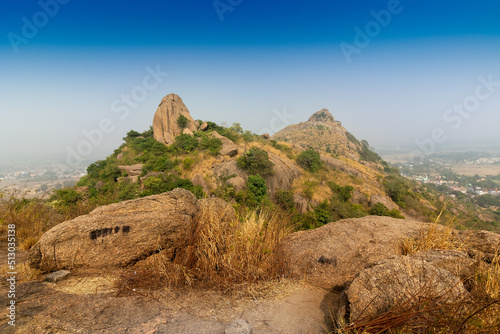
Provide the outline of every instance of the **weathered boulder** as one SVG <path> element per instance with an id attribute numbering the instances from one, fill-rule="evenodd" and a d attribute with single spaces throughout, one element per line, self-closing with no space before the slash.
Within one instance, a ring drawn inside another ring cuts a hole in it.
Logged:
<path id="1" fill-rule="evenodd" d="M 196 197 L 189 191 L 182 189 L 176 189 L 169 192 L 100 207 L 88 214 L 60 224 L 54 227 L 45 233 L 30 251 L 29 258 L 30 266 L 45 271 L 51 271 L 55 269 L 79 266 L 95 267 L 95 268 L 124 266 L 142 259 L 162 249 L 170 249 L 183 233 L 191 227 L 199 207 Z"/>
<path id="2" fill-rule="evenodd" d="M 417 260 L 451 272 L 454 275 L 462 279 L 466 279 L 472 275 L 472 267 L 475 261 L 471 259 L 467 253 L 455 250 L 443 250 L 432 249 L 423 251 L 409 255 L 409 257 Z"/>
<path id="3" fill-rule="evenodd" d="M 128 181 L 134 183 L 138 181 L 140 176 L 142 172 L 143 164 L 136 164 L 134 165 L 119 165 L 118 168 L 123 171 L 127 173 L 127 176 L 123 177 L 119 177 L 118 180 L 120 182 L 124 182 Z"/>
<path id="4" fill-rule="evenodd" d="M 274 164 L 273 168 L 274 174 L 269 176 L 265 177 L 266 184 L 271 197 L 275 195 L 275 194 L 278 189 L 291 190 L 294 179 L 300 177 L 302 173 L 298 167 L 293 164 L 290 160 L 284 159 L 277 155 L 269 152 L 269 160 Z"/>
<path id="5" fill-rule="evenodd" d="M 190 129 L 186 128 L 184 129 L 183 129 L 182 133 L 185 134 L 190 135 L 188 136 L 192 136 L 194 135 L 192 131 Z"/>
<path id="6" fill-rule="evenodd" d="M 194 186 L 200 186 L 205 193 L 208 194 L 209 190 L 207 184 L 204 179 L 202 175 L 198 174 L 196 174 L 191 178 L 191 182 L 192 182 Z"/>
<path id="7" fill-rule="evenodd" d="M 208 129 L 208 125 L 206 121 L 204 121 L 199 127 L 199 131 L 204 131 Z"/>
<path id="8" fill-rule="evenodd" d="M 238 192 L 244 189 L 248 175 L 242 170 L 237 166 L 236 160 L 229 160 L 221 163 L 221 164 L 213 166 L 213 170 L 215 178 L 217 179 L 219 183 L 226 183 L 233 186 L 236 192 Z"/>
<path id="9" fill-rule="evenodd" d="M 487 262 L 491 262 L 495 256 L 500 250 L 500 234 L 492 232 L 481 230 L 466 230 L 464 231 L 456 232 L 456 238 L 459 243 L 464 244 L 469 254 L 482 259 Z"/>
<path id="10" fill-rule="evenodd" d="M 220 150 L 220 154 L 224 156 L 227 156 L 232 157 L 238 154 L 238 147 L 234 142 L 227 138 L 221 135 L 217 132 L 213 131 L 210 135 L 215 138 L 221 139 L 222 143 L 222 149 Z"/>
<path id="11" fill-rule="evenodd" d="M 169 94 L 163 98 L 153 118 L 153 126 L 154 138 L 161 143 L 170 144 L 174 142 L 175 137 L 183 133 L 183 128 L 178 125 L 177 121 L 182 114 L 188 121 L 185 128 L 194 133 L 197 129 L 195 122 L 190 115 L 189 111 L 179 96 L 175 94 Z"/>
<path id="12" fill-rule="evenodd" d="M 299 193 L 294 193 L 293 196 L 293 201 L 294 199 L 295 206 L 298 212 L 302 214 L 309 212 L 307 211 L 312 211 L 312 209 L 306 198 Z"/>
<path id="13" fill-rule="evenodd" d="M 289 262 L 290 268 L 294 274 L 305 277 L 311 283 L 324 288 L 343 287 L 354 278 L 359 271 L 369 265 L 393 255 L 402 255 L 402 242 L 409 237 L 417 237 L 422 228 L 429 225 L 421 222 L 374 216 L 369 216 L 364 218 L 348 219 L 330 223 L 316 229 L 294 233 L 284 239 L 282 246 Z"/>
<path id="14" fill-rule="evenodd" d="M 409 307 L 425 301 L 428 304 L 433 302 L 437 305 L 455 303 L 463 298 L 467 298 L 469 294 L 458 277 L 446 270 L 438 268 L 428 263 L 413 257 L 403 256 L 398 256 L 393 258 L 381 261 L 372 267 L 362 270 L 346 291 L 350 312 L 350 320 L 355 322 L 364 318 L 367 319 L 376 315 L 401 307 Z"/>

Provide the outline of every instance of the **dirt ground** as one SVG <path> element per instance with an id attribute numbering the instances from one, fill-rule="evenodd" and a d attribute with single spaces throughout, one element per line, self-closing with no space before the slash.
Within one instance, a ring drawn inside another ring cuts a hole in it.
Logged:
<path id="1" fill-rule="evenodd" d="M 148 333 L 176 333 L 223 334 L 228 324 L 237 319 L 245 319 L 252 325 L 254 334 L 264 334 L 285 333 L 289 334 L 328 333 L 331 326 L 331 306 L 338 299 L 339 293 L 334 293 L 312 287 L 300 281 L 283 281 L 275 284 L 275 293 L 260 298 L 242 297 L 204 290 L 177 291 L 164 289 L 152 292 L 147 296 L 141 293 L 119 291 L 115 283 L 122 272 L 121 270 L 74 270 L 68 279 L 55 283 L 44 282 L 45 275 L 30 281 L 18 282 L 16 289 L 16 327 L 8 325 L 7 307 L 10 300 L 7 295 L 8 289 L 4 278 L 0 290 L 0 333 Z M 20 258 L 25 262 L 26 254 L 19 254 Z"/>

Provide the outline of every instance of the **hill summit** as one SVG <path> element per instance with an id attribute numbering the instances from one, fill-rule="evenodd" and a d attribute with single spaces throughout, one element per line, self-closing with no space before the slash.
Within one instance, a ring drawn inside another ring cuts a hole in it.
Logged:
<path id="1" fill-rule="evenodd" d="M 291 125 L 279 131 L 271 137 L 272 139 L 291 143 L 297 146 L 301 149 L 305 149 L 309 148 L 339 156 L 345 156 L 356 161 L 360 161 L 360 154 L 364 148 L 360 142 L 342 126 L 341 122 L 336 121 L 328 109 L 321 109 L 309 117 L 308 121 L 297 124 Z"/>

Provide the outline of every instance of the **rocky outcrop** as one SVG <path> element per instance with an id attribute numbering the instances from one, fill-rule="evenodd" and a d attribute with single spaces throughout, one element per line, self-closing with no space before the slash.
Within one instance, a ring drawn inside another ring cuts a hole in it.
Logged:
<path id="1" fill-rule="evenodd" d="M 47 271 L 51 271 L 55 269 L 82 266 L 98 268 L 124 266 L 145 258 L 162 249 L 170 249 L 183 233 L 190 228 L 199 209 L 199 202 L 192 193 L 183 189 L 176 189 L 170 192 L 127 201 L 97 208 L 88 214 L 60 224 L 43 234 L 39 241 L 30 251 L 30 266 Z"/>
<path id="2" fill-rule="evenodd" d="M 417 237 L 420 231 L 426 224 L 415 221 L 396 219 L 387 217 L 369 216 L 364 218 L 348 219 L 330 223 L 316 229 L 294 233 L 286 238 L 283 243 L 283 248 L 289 259 L 292 272 L 300 276 L 305 276 L 310 283 L 325 288 L 344 287 L 366 266 L 394 255 L 402 255 L 402 242 L 409 237 Z"/>
<path id="3" fill-rule="evenodd" d="M 197 131 L 197 127 L 188 110 L 179 96 L 175 94 L 169 94 L 163 98 L 153 118 L 153 124 L 154 138 L 161 143 L 170 144 L 174 142 L 175 137 L 183 133 L 184 129 L 187 129 L 192 132 Z M 187 123 L 185 128 L 180 127 L 177 121 L 181 115 L 187 118 Z"/>
<path id="4" fill-rule="evenodd" d="M 278 189 L 290 190 L 295 179 L 301 176 L 301 173 L 298 167 L 293 164 L 290 160 L 284 159 L 277 155 L 269 152 L 269 160 L 274 164 L 273 169 L 274 172 L 273 175 L 267 176 L 265 178 L 268 191 L 272 199 Z"/>
<path id="5" fill-rule="evenodd" d="M 128 176 L 118 178 L 118 181 L 123 181 L 128 180 L 134 183 L 137 182 L 142 172 L 143 164 L 137 164 L 133 165 L 119 165 L 118 168 L 122 171 L 126 172 Z"/>
<path id="6" fill-rule="evenodd" d="M 245 187 L 248 176 L 245 172 L 238 167 L 235 160 L 229 160 L 213 167 L 213 172 L 216 179 L 219 184 L 222 185 L 225 183 L 232 186 L 236 192 L 242 191 Z"/>
<path id="7" fill-rule="evenodd" d="M 369 268 L 362 270 L 349 287 L 346 292 L 351 321 L 358 321 L 364 318 L 368 319 L 379 314 L 390 311 L 396 308 L 403 308 L 426 303 L 428 307 L 430 302 L 434 306 L 455 303 L 469 295 L 459 278 L 448 271 L 434 266 L 427 262 L 422 261 L 414 257 L 400 256 L 390 259 L 386 259 Z"/>
<path id="8" fill-rule="evenodd" d="M 362 148 L 360 143 L 342 126 L 340 122 L 336 121 L 327 109 L 322 109 L 311 116 L 308 121 L 297 124 L 291 125 L 275 133 L 271 138 L 275 140 L 292 143 L 293 145 L 301 150 L 312 148 L 318 151 L 332 153 L 345 156 L 353 160 L 359 161 L 359 152 Z"/>
<path id="9" fill-rule="evenodd" d="M 208 194 L 209 190 L 207 184 L 204 179 L 202 175 L 198 174 L 196 174 L 191 178 L 191 182 L 192 182 L 194 186 L 200 186 L 205 193 Z"/>
<path id="10" fill-rule="evenodd" d="M 238 154 L 238 147 L 234 142 L 227 138 L 221 135 L 217 132 L 213 131 L 210 135 L 215 138 L 220 139 L 222 142 L 222 148 L 219 153 L 223 156 L 227 156 L 232 157 Z"/>

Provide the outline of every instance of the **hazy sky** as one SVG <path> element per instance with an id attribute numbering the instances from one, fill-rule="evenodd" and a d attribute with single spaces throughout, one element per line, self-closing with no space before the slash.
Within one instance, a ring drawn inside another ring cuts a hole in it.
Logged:
<path id="1" fill-rule="evenodd" d="M 275 131 L 287 125 L 304 121 L 315 111 L 326 107 L 350 131 L 360 139 L 367 139 L 373 146 L 421 144 L 423 150 L 451 143 L 466 143 L 474 141 L 500 141 L 500 1 L 432 1 L 428 0 L 350 1 L 273 1 L 241 0 L 125 1 L 42 0 L 38 1 L 2 1 L 0 5 L 0 88 L 0 157 L 75 153 L 92 157 L 103 157 L 111 153 L 130 129 L 143 131 L 151 125 L 154 113 L 162 97 L 172 92 L 180 95 L 194 118 L 229 124 L 236 122 L 257 133 Z"/>

